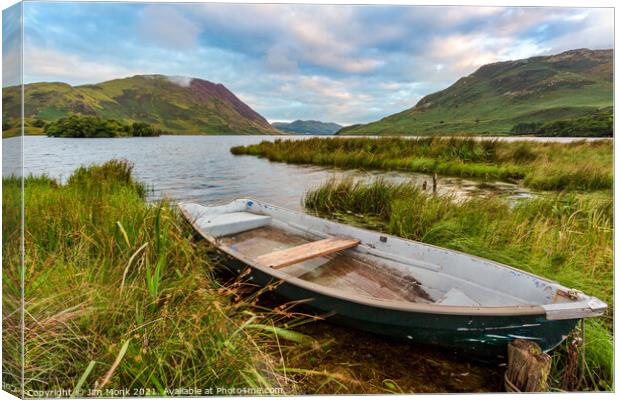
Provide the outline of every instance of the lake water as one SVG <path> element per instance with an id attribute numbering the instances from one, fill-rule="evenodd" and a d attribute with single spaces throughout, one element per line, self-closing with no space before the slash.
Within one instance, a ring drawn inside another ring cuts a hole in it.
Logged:
<path id="1" fill-rule="evenodd" d="M 64 182 L 78 166 L 102 163 L 111 159 L 126 159 L 133 163 L 136 177 L 153 188 L 152 198 L 167 197 L 174 201 L 196 201 L 208 204 L 227 201 L 241 197 L 252 197 L 290 208 L 299 209 L 304 192 L 333 177 L 351 176 L 357 179 L 371 180 L 379 176 L 398 181 L 409 180 L 421 186 L 425 180 L 431 187 L 431 177 L 425 174 L 350 170 L 276 163 L 252 156 L 235 156 L 230 153 L 230 147 L 238 145 L 245 145 L 278 138 L 266 136 L 166 136 L 149 138 L 73 139 L 26 136 L 23 140 L 24 174 L 46 174 Z M 440 177 L 438 187 L 439 194 L 453 194 L 458 197 L 500 195 L 512 198 L 531 197 L 527 190 L 516 185 L 498 182 L 491 184 L 456 178 Z M 3 139 L 3 176 L 16 172 L 14 166 L 19 164 L 19 160 L 15 158 L 18 153 L 20 138 Z M 308 138 L 306 136 L 290 137 L 286 139 Z"/>

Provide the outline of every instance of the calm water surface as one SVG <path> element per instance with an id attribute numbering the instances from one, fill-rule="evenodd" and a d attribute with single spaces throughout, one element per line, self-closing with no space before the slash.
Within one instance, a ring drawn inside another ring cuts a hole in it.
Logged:
<path id="1" fill-rule="evenodd" d="M 426 181 L 431 186 L 431 178 L 424 174 L 350 170 L 276 163 L 252 156 L 235 156 L 230 153 L 231 146 L 257 143 L 263 140 L 273 140 L 278 137 L 254 136 L 166 136 L 151 138 L 78 139 L 52 138 L 37 136 L 25 136 L 24 141 L 24 160 L 25 174 L 46 174 L 64 182 L 78 166 L 106 162 L 111 159 L 127 159 L 134 164 L 136 177 L 153 188 L 152 198 L 167 197 L 174 201 L 197 201 L 207 204 L 227 201 L 241 197 L 252 197 L 290 208 L 300 209 L 303 193 L 332 177 L 352 176 L 357 179 L 369 180 L 380 176 L 391 180 L 402 181 L 410 180 L 419 185 Z M 453 194 L 458 197 L 500 195 L 512 198 L 527 197 L 531 195 L 527 190 L 516 185 L 496 182 L 492 184 L 447 177 L 440 178 L 438 187 L 441 194 Z M 19 144 L 19 138 L 3 139 L 3 176 L 16 172 L 13 166 L 20 164 L 15 158 Z M 308 136 L 286 137 L 295 139 Z"/>

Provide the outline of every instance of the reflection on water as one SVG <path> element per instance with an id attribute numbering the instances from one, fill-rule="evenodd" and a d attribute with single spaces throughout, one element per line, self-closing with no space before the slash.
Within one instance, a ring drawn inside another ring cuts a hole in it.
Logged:
<path id="1" fill-rule="evenodd" d="M 425 174 L 375 171 L 368 172 L 270 162 L 253 156 L 233 156 L 229 150 L 232 146 L 249 144 L 277 138 L 261 136 L 166 136 L 151 138 L 79 139 L 50 138 L 38 136 L 25 136 L 24 141 L 24 165 L 26 174 L 46 174 L 64 182 L 78 166 L 101 163 L 114 158 L 128 160 L 134 163 L 136 177 L 153 188 L 152 198 L 167 197 L 175 201 L 195 201 L 207 204 L 227 201 L 240 197 L 252 197 L 286 207 L 299 209 L 303 193 L 330 178 L 351 176 L 357 179 L 372 179 L 379 176 L 398 181 L 410 181 L 421 186 L 425 180 L 431 188 L 431 177 Z M 482 184 L 474 181 L 447 177 L 439 179 L 438 190 L 440 194 L 453 194 L 458 197 L 500 195 L 515 198 L 531 196 L 527 190 L 516 185 L 504 183 Z M 3 176 L 11 173 L 11 165 L 15 164 L 5 152 L 3 163 Z M 19 138 L 3 139 L 3 146 L 18 145 Z"/>

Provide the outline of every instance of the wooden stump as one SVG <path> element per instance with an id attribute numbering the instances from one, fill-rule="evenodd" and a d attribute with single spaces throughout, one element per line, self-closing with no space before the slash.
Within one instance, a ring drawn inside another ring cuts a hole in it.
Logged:
<path id="1" fill-rule="evenodd" d="M 551 367 L 551 357 L 547 354 L 543 353 L 538 344 L 522 339 L 517 339 L 508 345 L 508 368 L 505 375 L 506 380 L 507 390 L 526 392 L 543 392 L 548 390 L 547 381 Z"/>

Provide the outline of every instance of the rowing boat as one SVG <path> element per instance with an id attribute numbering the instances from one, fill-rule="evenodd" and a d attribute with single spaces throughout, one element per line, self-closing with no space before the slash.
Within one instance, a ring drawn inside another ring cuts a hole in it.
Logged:
<path id="1" fill-rule="evenodd" d="M 208 206 L 192 203 L 181 203 L 179 207 L 185 217 L 202 236 L 226 255 L 233 272 L 240 274 L 249 267 L 248 279 L 260 286 L 273 285 L 278 293 L 288 299 L 301 302 L 337 322 L 354 328 L 419 343 L 443 346 L 481 358 L 505 355 L 507 344 L 518 337 L 538 343 L 544 351 L 549 351 L 562 342 L 581 318 L 600 316 L 608 306 L 596 298 L 546 279 L 497 262 L 455 251 L 335 222 L 250 199 L 238 199 L 227 204 Z"/>

